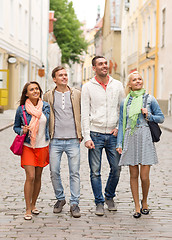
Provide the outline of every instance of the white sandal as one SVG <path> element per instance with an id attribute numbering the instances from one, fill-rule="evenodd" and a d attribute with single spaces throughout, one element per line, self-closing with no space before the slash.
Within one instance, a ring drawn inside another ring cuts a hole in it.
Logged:
<path id="1" fill-rule="evenodd" d="M 41 212 L 39 210 L 35 208 L 35 210 L 34 208 L 31 212 L 36 215 L 37 215 Z"/>
<path id="2" fill-rule="evenodd" d="M 32 220 L 32 215 L 30 214 L 25 214 L 24 217 L 25 220 Z"/>

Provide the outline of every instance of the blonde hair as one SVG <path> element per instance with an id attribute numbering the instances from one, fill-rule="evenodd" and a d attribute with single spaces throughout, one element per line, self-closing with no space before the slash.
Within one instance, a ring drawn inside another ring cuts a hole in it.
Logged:
<path id="1" fill-rule="evenodd" d="M 138 71 L 133 71 L 135 72 L 131 72 L 128 76 L 127 79 L 127 83 L 125 88 L 125 92 L 127 96 L 131 90 L 131 87 L 129 86 L 131 78 L 134 74 L 139 74 L 142 80 L 143 80 L 142 76 L 141 75 Z"/>

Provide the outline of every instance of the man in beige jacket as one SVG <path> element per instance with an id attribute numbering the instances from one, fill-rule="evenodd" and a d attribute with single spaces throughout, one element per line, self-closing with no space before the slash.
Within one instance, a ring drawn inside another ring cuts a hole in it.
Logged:
<path id="1" fill-rule="evenodd" d="M 81 100 L 81 109 L 82 127 L 82 131 L 85 143 L 85 146 L 89 149 L 88 153 L 90 172 L 91 183 L 95 199 L 96 209 L 95 214 L 100 216 L 104 215 L 104 201 L 108 206 L 108 211 L 116 211 L 116 207 L 113 198 L 116 196 L 115 191 L 119 180 L 120 172 L 120 167 L 118 167 L 119 159 L 119 155 L 116 149 L 118 126 L 119 113 L 120 103 L 124 96 L 124 90 L 121 82 L 112 78 L 112 77 L 108 75 L 108 67 L 107 60 L 102 56 L 97 56 L 92 59 L 92 65 L 95 72 L 95 76 L 90 81 L 83 85 L 82 89 Z M 109 177 L 108 177 L 105 189 L 105 200 L 102 191 L 101 172 L 101 168 L 102 150 L 105 149 L 106 154 L 107 158 L 110 168 Z"/>
<path id="2" fill-rule="evenodd" d="M 71 194 L 70 201 L 70 211 L 73 217 L 81 217 L 79 206 L 80 190 L 80 176 L 79 172 L 80 168 L 80 143 L 82 139 L 81 130 L 81 122 L 80 103 L 81 95 L 80 91 L 74 88 L 70 88 L 67 84 L 68 84 L 68 78 L 66 70 L 63 67 L 59 66 L 52 71 L 52 78 L 56 85 L 55 89 L 47 92 L 44 95 L 44 100 L 50 104 L 50 146 L 50 170 L 51 178 L 55 194 L 57 201 L 54 207 L 53 213 L 60 213 L 63 207 L 66 203 L 63 187 L 60 174 L 60 167 L 61 159 L 63 152 L 67 153 L 69 170 L 70 180 L 70 190 Z"/>

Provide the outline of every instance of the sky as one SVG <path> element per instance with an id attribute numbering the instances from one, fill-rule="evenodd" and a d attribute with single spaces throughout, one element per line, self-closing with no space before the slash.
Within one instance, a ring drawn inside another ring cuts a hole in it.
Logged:
<path id="1" fill-rule="evenodd" d="M 78 18 L 81 22 L 85 20 L 87 28 L 92 28 L 94 27 L 96 23 L 97 14 L 98 4 L 100 7 L 100 15 L 102 18 L 104 14 L 104 10 L 105 0 L 72 0 L 74 9 L 75 9 L 75 12 Z"/>

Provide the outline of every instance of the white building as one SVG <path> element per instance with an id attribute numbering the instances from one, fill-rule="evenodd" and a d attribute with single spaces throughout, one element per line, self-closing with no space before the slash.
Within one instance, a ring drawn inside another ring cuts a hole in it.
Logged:
<path id="1" fill-rule="evenodd" d="M 24 84 L 29 81 L 38 81 L 42 88 L 44 92 L 47 87 L 47 67 L 48 41 L 49 12 L 49 0 L 0 0 L 1 7 L 0 5 L 0 70 L 9 70 L 9 83 L 5 76 L 1 71 L 0 74 L 0 89 L 6 90 L 5 95 L 7 99 L 5 108 L 16 108 L 23 88 Z M 38 75 L 38 71 L 43 65 L 45 69 L 45 74 L 42 78 Z M 3 97 L 0 91 L 0 100 L 2 96 Z"/>
<path id="2" fill-rule="evenodd" d="M 166 106 L 168 101 L 168 112 L 171 116 L 172 114 L 172 83 L 171 76 L 172 56 L 172 42 L 171 37 L 172 39 L 171 28 L 171 23 L 172 17 L 171 13 L 172 5 L 172 1 L 166 0 L 160 0 L 159 7 L 159 33 L 158 50 L 159 48 L 158 57 L 158 86 L 157 97 L 163 101 Z"/>

